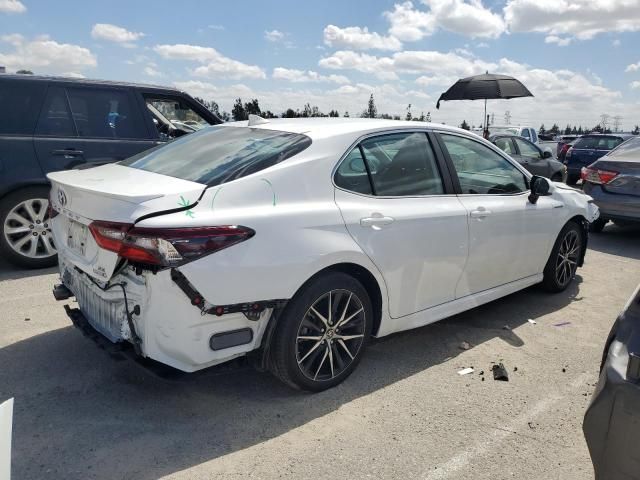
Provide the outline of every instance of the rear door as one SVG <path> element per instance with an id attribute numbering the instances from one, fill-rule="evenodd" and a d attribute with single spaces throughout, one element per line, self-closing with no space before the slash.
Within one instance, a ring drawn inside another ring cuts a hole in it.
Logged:
<path id="1" fill-rule="evenodd" d="M 344 158 L 336 172 L 334 179 L 336 185 L 335 200 L 343 215 L 348 231 L 381 272 L 388 286 L 390 317 L 398 318 L 454 299 L 456 286 L 463 271 L 468 249 L 467 212 L 453 192 L 449 177 L 435 155 L 431 142 L 425 132 L 403 132 L 372 136 L 365 139 Z"/>
<path id="2" fill-rule="evenodd" d="M 512 163 L 495 151 L 478 141 L 458 134 L 441 132 L 439 137 L 452 169 L 457 173 L 460 200 L 467 210 L 469 218 L 469 255 L 462 279 L 457 286 L 456 297 L 462 297 L 541 273 L 544 267 L 551 238 L 559 229 L 552 218 L 552 210 L 557 202 L 542 196 L 535 205 L 528 201 L 529 190 L 527 177 Z"/>
<path id="3" fill-rule="evenodd" d="M 521 161 L 520 163 L 529 171 L 534 174 L 546 177 L 549 177 L 549 165 L 547 160 L 543 158 L 542 152 L 536 145 L 519 138 L 513 138 L 519 153 Z"/>

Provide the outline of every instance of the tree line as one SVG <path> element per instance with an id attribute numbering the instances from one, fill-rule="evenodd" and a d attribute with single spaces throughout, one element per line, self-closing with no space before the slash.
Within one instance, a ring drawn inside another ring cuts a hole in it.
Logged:
<path id="1" fill-rule="evenodd" d="M 321 117 L 340 117 L 340 113 L 335 108 L 326 113 L 322 112 L 318 106 L 313 106 L 309 103 L 305 104 L 302 109 L 287 108 L 278 115 L 269 110 L 262 110 L 259 104 L 259 100 L 255 98 L 247 102 L 243 102 L 242 98 L 237 98 L 234 103 L 231 112 L 221 111 L 217 102 L 211 100 L 207 101 L 199 97 L 194 98 L 223 121 L 240 121 L 247 120 L 250 113 L 265 118 L 298 118 Z M 373 94 L 371 94 L 365 109 L 356 116 L 362 118 L 375 118 L 412 121 L 431 122 L 431 112 L 414 115 L 412 111 L 412 105 L 408 104 L 404 118 L 399 115 L 379 114 Z M 590 128 L 573 125 L 568 125 L 563 129 L 555 123 L 549 130 L 542 124 L 539 129 L 539 134 L 544 135 L 572 134 L 579 135 L 592 132 L 607 133 L 612 133 L 609 128 L 603 129 L 601 125 Z M 476 127 L 468 124 L 465 119 L 458 127 L 469 130 Z M 632 133 L 640 135 L 640 128 L 637 124 Z M 349 112 L 345 111 L 342 117 L 352 117 Z"/>

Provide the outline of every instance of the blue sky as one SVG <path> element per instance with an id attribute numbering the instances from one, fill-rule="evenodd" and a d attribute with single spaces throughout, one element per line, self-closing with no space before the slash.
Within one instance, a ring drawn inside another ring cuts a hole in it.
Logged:
<path id="1" fill-rule="evenodd" d="M 603 114 L 623 117 L 622 126 L 628 129 L 640 121 L 640 53 L 636 52 L 640 34 L 640 0 L 553 0 L 435 0 L 395 1 L 369 0 L 308 2 L 294 1 L 148 1 L 0 0 L 0 63 L 10 71 L 23 67 L 44 74 L 60 74 L 176 85 L 195 95 L 218 101 L 223 109 L 230 110 L 234 97 L 258 98 L 262 106 L 278 113 L 288 107 L 301 108 L 307 101 L 325 111 L 334 108 L 356 115 L 365 108 L 369 95 L 373 92 L 380 113 L 404 114 L 410 102 L 414 116 L 431 110 L 433 121 L 481 123 L 481 102 L 447 102 L 436 112 L 436 97 L 458 78 L 487 70 L 516 76 L 530 88 L 536 98 L 489 102 L 489 111 L 495 114 L 497 123 L 503 123 L 504 112 L 509 109 L 513 123 L 534 124 L 568 123 L 594 126 Z"/>

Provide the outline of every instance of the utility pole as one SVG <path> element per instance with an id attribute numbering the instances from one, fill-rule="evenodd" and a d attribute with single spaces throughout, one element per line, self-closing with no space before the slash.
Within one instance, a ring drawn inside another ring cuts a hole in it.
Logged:
<path id="1" fill-rule="evenodd" d="M 623 117 L 619 115 L 617 115 L 613 117 L 614 125 L 614 131 L 619 133 L 622 122 Z"/>
<path id="2" fill-rule="evenodd" d="M 610 117 L 610 115 L 606 114 L 601 114 L 600 118 L 601 120 L 601 125 L 603 132 L 606 131 Z"/>
<path id="3" fill-rule="evenodd" d="M 507 110 L 504 115 L 505 124 L 508 125 L 510 125 L 511 118 L 511 114 L 509 110 Z"/>
<path id="4" fill-rule="evenodd" d="M 492 113 L 491 116 L 491 122 L 490 122 L 492 126 L 495 122 L 495 113 Z"/>

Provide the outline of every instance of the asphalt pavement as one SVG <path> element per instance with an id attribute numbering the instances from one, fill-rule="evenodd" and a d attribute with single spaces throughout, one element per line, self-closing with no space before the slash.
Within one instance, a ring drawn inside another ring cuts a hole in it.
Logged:
<path id="1" fill-rule="evenodd" d="M 597 380 L 603 344 L 614 319 L 640 281 L 640 230 L 608 226 L 603 234 L 592 236 L 585 266 L 567 291 L 553 296 L 534 287 L 429 326 L 374 341 L 354 375 L 337 388 L 315 395 L 292 391 L 271 376 L 237 364 L 172 381 L 151 376 L 134 363 L 102 351 L 70 325 L 61 304 L 54 301 L 50 289 L 57 280 L 56 271 L 21 271 L 0 262 L 0 401 L 15 396 L 13 479 L 266 479 L 383 478 L 500 480 L 509 478 L 583 480 L 594 477 L 581 429 L 582 418 Z M 509 374 L 509 382 L 494 381 L 490 369 L 501 361 Z M 458 370 L 473 366 L 474 374 L 460 376 Z"/>

